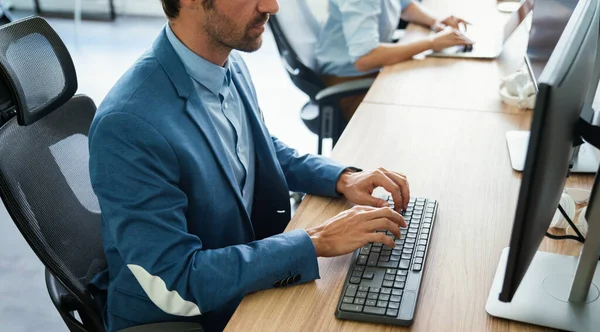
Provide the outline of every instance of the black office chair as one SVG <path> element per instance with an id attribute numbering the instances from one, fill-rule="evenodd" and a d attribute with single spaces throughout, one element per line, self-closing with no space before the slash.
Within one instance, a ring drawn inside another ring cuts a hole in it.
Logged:
<path id="1" fill-rule="evenodd" d="M 322 153 L 323 139 L 332 138 L 334 146 L 346 126 L 346 122 L 341 115 L 339 104 L 341 98 L 354 95 L 366 93 L 373 82 L 372 78 L 353 81 L 332 86 L 326 87 L 317 72 L 317 66 L 315 52 L 315 47 L 321 26 L 314 17 L 305 0 L 291 0 L 280 2 L 280 11 L 269 20 L 269 25 L 272 31 L 285 68 L 293 83 L 311 99 L 301 109 L 301 118 L 310 130 L 319 136 L 318 143 L 318 154 Z"/>
<path id="2" fill-rule="evenodd" d="M 52 28 L 40 17 L 31 17 L 5 25 L 0 28 L 0 117 L 4 122 L 0 129 L 0 195 L 8 212 L 21 233 L 46 268 L 46 284 L 53 303 L 70 331 L 75 332 L 103 332 L 104 328 L 99 308 L 87 288 L 88 281 L 98 272 L 107 267 L 101 241 L 99 204 L 91 186 L 89 175 L 88 131 L 96 110 L 94 102 L 84 95 L 73 96 L 77 89 L 77 80 L 74 65 L 66 47 Z M 175 323 L 136 327 L 126 331 L 202 331 L 200 325 Z"/>

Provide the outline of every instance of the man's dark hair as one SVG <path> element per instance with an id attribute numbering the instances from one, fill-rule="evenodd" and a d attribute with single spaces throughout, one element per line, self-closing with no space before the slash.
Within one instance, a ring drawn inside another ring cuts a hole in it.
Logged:
<path id="1" fill-rule="evenodd" d="M 179 0 L 161 0 L 163 9 L 165 13 L 169 19 L 174 19 L 178 17 L 180 10 L 180 4 Z M 203 0 L 203 6 L 207 9 L 212 9 L 214 4 L 214 0 Z"/>
<path id="2" fill-rule="evenodd" d="M 166 15 L 169 19 L 176 19 L 179 14 L 180 8 L 180 4 L 179 0 L 161 0 L 163 9 Z"/>

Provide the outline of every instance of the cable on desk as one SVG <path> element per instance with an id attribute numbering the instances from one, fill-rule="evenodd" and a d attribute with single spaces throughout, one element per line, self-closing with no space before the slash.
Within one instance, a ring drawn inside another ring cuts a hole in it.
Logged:
<path id="1" fill-rule="evenodd" d="M 561 213 L 578 236 L 569 235 L 559 236 L 551 234 L 547 232 L 546 232 L 545 236 L 551 239 L 556 240 L 573 240 L 577 241 L 581 243 L 585 243 L 585 239 L 581 233 L 567 214 L 561 205 L 559 204 L 558 208 Z"/>

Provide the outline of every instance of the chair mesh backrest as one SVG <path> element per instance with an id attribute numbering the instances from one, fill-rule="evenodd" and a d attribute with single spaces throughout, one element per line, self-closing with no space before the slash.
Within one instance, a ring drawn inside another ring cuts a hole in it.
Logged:
<path id="1" fill-rule="evenodd" d="M 43 94 L 45 99 L 35 99 L 34 110 L 46 115 L 27 126 L 20 126 L 14 117 L 0 128 L 0 195 L 11 217 L 29 244 L 47 268 L 83 303 L 89 303 L 90 298 L 86 291 L 87 282 L 93 275 L 104 267 L 105 259 L 101 239 L 99 203 L 93 192 L 89 175 L 88 131 L 96 110 L 92 100 L 84 96 L 73 97 L 64 93 L 54 94 L 58 89 L 44 85 L 61 84 L 64 92 L 64 86 L 77 86 L 68 75 L 62 76 L 66 81 L 62 82 L 51 68 L 43 68 L 40 73 L 27 69 L 44 67 L 36 64 L 37 55 L 30 59 L 26 51 L 44 48 L 50 43 L 63 42 L 53 33 L 51 40 L 42 41 L 38 36 L 50 34 L 38 21 L 26 20 L 18 22 L 7 30 L 0 28 L 0 40 L 7 40 L 6 33 L 13 35 L 14 31 L 33 31 L 29 35 L 37 36 L 27 42 L 42 45 L 37 49 L 34 44 L 18 48 L 13 56 L 21 59 L 18 66 L 12 66 L 13 71 L 5 82 L 13 86 L 22 85 L 24 96 L 31 95 L 28 89 L 38 89 L 43 86 L 43 90 L 52 94 Z M 67 99 L 66 104 L 54 109 L 55 100 Z M 66 59 L 55 53 L 58 63 L 69 62 L 71 57 Z M 57 62 L 53 60 L 45 62 L 49 67 Z M 35 79 L 46 83 L 42 85 L 32 83 Z M 29 109 L 18 109 L 18 114 L 29 111 Z M 37 29 L 43 29 L 45 33 L 36 34 Z M 37 103 L 47 106 L 37 109 Z M 20 81 L 9 81 L 17 77 Z M 50 80 L 46 80 L 46 75 L 50 75 Z M 4 45 L 5 50 L 10 49 Z"/>
<path id="2" fill-rule="evenodd" d="M 316 62 L 315 49 L 321 27 L 321 25 L 315 16 L 306 0 L 287 0 L 280 2 L 280 8 L 276 16 L 279 25 L 290 46 L 296 54 L 302 64 L 316 72 L 318 68 Z"/>
<path id="3" fill-rule="evenodd" d="M 35 121 L 65 103 L 77 91 L 77 84 L 76 73 L 70 56 L 66 47 L 55 32 L 46 21 L 38 17 L 31 17 L 2 26 L 0 37 L 0 68 L 14 95 L 16 105 L 18 109 L 18 120 L 20 124 L 27 125 Z"/>

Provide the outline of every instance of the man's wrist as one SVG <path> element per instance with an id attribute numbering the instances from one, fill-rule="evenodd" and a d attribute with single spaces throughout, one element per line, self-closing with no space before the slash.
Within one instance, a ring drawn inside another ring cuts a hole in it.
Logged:
<path id="1" fill-rule="evenodd" d="M 336 192 L 340 195 L 344 195 L 344 192 L 347 187 L 350 176 L 354 173 L 362 171 L 360 169 L 352 167 L 347 167 L 349 168 L 344 169 L 338 178 L 336 185 Z"/>

